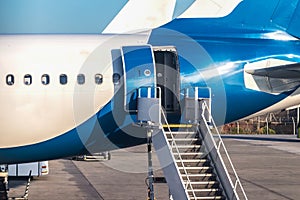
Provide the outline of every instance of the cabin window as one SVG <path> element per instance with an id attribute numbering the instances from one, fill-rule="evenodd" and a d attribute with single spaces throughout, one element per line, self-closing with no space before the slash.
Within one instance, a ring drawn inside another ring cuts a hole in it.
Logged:
<path id="1" fill-rule="evenodd" d="M 101 74 L 96 74 L 95 77 L 95 83 L 99 85 L 103 83 L 103 75 Z"/>
<path id="2" fill-rule="evenodd" d="M 30 74 L 26 74 L 24 77 L 24 84 L 27 85 L 31 85 L 32 83 L 32 76 Z"/>
<path id="3" fill-rule="evenodd" d="M 83 74 L 78 74 L 77 77 L 77 83 L 81 85 L 85 83 L 85 75 Z"/>
<path id="4" fill-rule="evenodd" d="M 113 83 L 115 84 L 119 84 L 121 76 L 119 75 L 121 74 L 115 73 L 114 72 L 112 79 L 113 77 Z"/>
<path id="5" fill-rule="evenodd" d="M 6 77 L 6 81 L 7 85 L 13 85 L 14 83 L 14 76 L 12 74 L 8 74 Z"/>
<path id="6" fill-rule="evenodd" d="M 65 74 L 61 74 L 59 78 L 60 84 L 64 85 L 67 84 L 67 75 Z"/>
<path id="7" fill-rule="evenodd" d="M 48 85 L 50 82 L 50 78 L 48 74 L 43 74 L 41 77 L 41 83 L 44 85 Z"/>

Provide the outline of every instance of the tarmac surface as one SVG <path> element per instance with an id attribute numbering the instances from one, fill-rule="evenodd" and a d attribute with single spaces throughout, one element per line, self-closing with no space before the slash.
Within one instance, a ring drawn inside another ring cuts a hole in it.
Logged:
<path id="1" fill-rule="evenodd" d="M 29 200 L 53 199 L 58 200 L 91 200 L 95 199 L 114 200 L 135 200 L 147 199 L 147 187 L 144 180 L 147 176 L 147 145 L 143 145 L 123 150 L 119 150 L 111 152 L 112 158 L 110 161 L 78 161 L 67 159 L 54 160 L 49 162 L 50 172 L 48 176 L 34 178 L 31 182 L 29 193 Z M 225 136 L 224 141 L 247 195 L 249 200 L 296 200 L 300 199 L 300 140 L 292 136 L 281 135 L 271 136 Z M 21 196 L 24 192 L 26 180 L 21 178 L 11 178 L 9 184 L 10 187 L 9 196 Z M 155 184 L 155 195 L 157 200 L 168 200 L 168 188 L 166 184 Z M 154 156 L 154 162 L 155 176 L 163 176 L 157 160 Z"/>

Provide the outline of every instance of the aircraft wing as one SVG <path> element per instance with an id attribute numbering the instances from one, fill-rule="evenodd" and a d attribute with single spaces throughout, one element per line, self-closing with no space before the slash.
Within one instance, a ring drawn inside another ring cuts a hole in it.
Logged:
<path id="1" fill-rule="evenodd" d="M 292 91 L 296 89 L 300 86 L 300 63 L 291 63 L 289 64 L 284 64 L 268 67 L 251 69 L 246 67 L 245 70 L 245 85 L 249 88 L 274 94 L 280 94 L 280 93 Z"/>
<path id="2" fill-rule="evenodd" d="M 293 64 L 289 64 L 278 66 L 271 67 L 267 68 L 259 69 L 252 69 L 246 70 L 246 72 L 252 75 L 257 76 L 267 77 L 271 78 L 284 79 L 300 79 L 300 63 L 297 63 Z"/>

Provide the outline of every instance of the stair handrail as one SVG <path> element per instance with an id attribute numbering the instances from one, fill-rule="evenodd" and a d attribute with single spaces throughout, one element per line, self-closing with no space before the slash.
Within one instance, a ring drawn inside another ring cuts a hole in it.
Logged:
<path id="1" fill-rule="evenodd" d="M 213 126 L 216 131 L 218 139 L 219 139 L 219 144 L 217 145 L 214 139 L 213 135 L 211 131 L 209 131 L 209 134 L 217 151 L 218 156 L 223 166 L 226 166 L 222 158 L 222 156 L 220 152 L 221 147 L 223 147 L 225 154 L 229 162 L 231 168 L 233 172 L 236 179 L 234 186 L 233 183 L 226 167 L 224 167 L 224 169 L 228 178 L 229 178 L 230 183 L 236 197 L 239 199 L 239 196 L 236 189 L 237 189 L 237 186 L 239 186 L 245 199 L 248 200 L 248 199 L 243 187 L 232 162 L 226 147 L 223 141 L 215 122 L 211 116 L 210 118 L 211 122 L 210 122 Z M 204 101 L 202 101 L 202 111 L 201 115 L 202 119 L 206 121 L 205 116 L 205 112 L 208 112 L 210 117 L 211 115 L 212 116 L 209 108 L 206 102 Z M 205 123 L 206 126 L 209 130 L 209 127 L 207 123 Z"/>
<path id="2" fill-rule="evenodd" d="M 196 195 L 193 188 L 192 184 L 190 180 L 186 169 L 184 163 L 180 154 L 179 148 L 177 146 L 172 132 L 169 124 L 167 120 L 167 118 L 162 108 L 161 107 L 161 112 L 164 120 L 167 126 L 169 132 L 171 136 L 172 141 L 172 145 L 170 150 L 172 153 L 173 146 L 173 144 L 178 154 L 179 158 L 180 161 L 187 179 L 187 185 L 186 183 L 185 188 L 186 190 L 189 185 L 192 191 L 192 194 L 195 199 L 197 199 Z M 164 131 L 162 127 L 163 133 Z"/>

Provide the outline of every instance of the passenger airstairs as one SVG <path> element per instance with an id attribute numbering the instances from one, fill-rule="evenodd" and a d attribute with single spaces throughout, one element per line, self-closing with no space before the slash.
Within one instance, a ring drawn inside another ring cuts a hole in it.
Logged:
<path id="1" fill-rule="evenodd" d="M 195 131 L 193 126 L 186 125 L 186 128 L 181 128 L 181 131 L 173 130 L 167 125 L 164 126 L 168 129 L 164 133 L 166 136 L 168 141 L 177 166 L 185 189 L 188 195 L 189 199 L 225 199 L 223 195 L 223 191 L 217 178 L 213 170 L 210 159 L 208 158 L 207 154 L 202 148 L 202 142 L 197 132 Z"/>
<path id="2" fill-rule="evenodd" d="M 194 88 L 192 97 L 188 95 L 187 90 L 184 100 L 184 112 L 185 124 L 168 124 L 167 117 L 161 107 L 159 95 L 155 95 L 154 89 L 148 88 L 148 92 L 143 94 L 142 89 L 139 90 L 138 107 L 138 119 L 140 124 L 145 124 L 147 131 L 152 133 L 152 141 L 169 187 L 171 196 L 170 198 L 176 200 L 185 200 L 236 199 L 247 199 L 246 195 L 221 138 L 210 113 L 210 95 L 203 98 L 199 95 L 200 88 Z"/>

